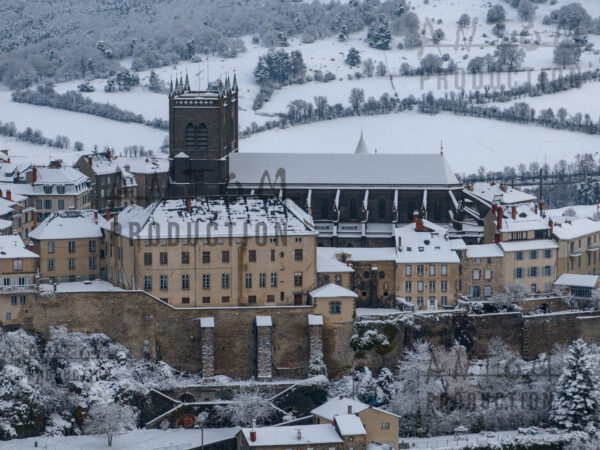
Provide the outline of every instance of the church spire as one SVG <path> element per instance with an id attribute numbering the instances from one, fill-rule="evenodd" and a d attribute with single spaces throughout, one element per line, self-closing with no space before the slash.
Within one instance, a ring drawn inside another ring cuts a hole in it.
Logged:
<path id="1" fill-rule="evenodd" d="M 170 84 L 169 95 L 173 96 L 173 81 L 171 77 Z"/>
<path id="2" fill-rule="evenodd" d="M 237 91 L 238 89 L 236 74 L 234 71 L 233 84 L 233 90 Z"/>
<path id="3" fill-rule="evenodd" d="M 364 140 L 362 129 L 361 132 L 360 138 L 355 151 L 355 154 L 369 154 L 369 151 L 367 146 Z"/>
<path id="4" fill-rule="evenodd" d="M 191 90 L 190 85 L 189 79 L 187 71 L 186 72 L 185 84 L 184 88 L 186 92 L 187 91 L 189 92 Z"/>

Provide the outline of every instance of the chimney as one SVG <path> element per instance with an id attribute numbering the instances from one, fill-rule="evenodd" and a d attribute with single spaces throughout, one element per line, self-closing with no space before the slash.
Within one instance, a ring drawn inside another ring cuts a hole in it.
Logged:
<path id="1" fill-rule="evenodd" d="M 302 432 L 300 428 L 298 428 L 297 431 L 297 439 L 300 440 L 302 439 Z"/>
<path id="2" fill-rule="evenodd" d="M 495 201 L 492 204 L 492 210 L 491 208 L 492 214 L 496 214 L 497 212 L 497 205 Z"/>
<path id="3" fill-rule="evenodd" d="M 250 432 L 250 441 L 252 442 L 256 442 L 256 430 L 252 429 Z"/>
<path id="4" fill-rule="evenodd" d="M 105 215 L 106 221 L 110 221 L 111 217 L 110 213 L 110 209 L 107 205 L 105 212 Z"/>
<path id="5" fill-rule="evenodd" d="M 37 222 L 37 212 L 35 211 L 32 212 L 33 218 L 33 229 L 37 228 L 38 223 Z"/>
<path id="6" fill-rule="evenodd" d="M 347 412 L 348 414 L 352 414 L 352 404 L 348 404 L 347 408 Z"/>
<path id="7" fill-rule="evenodd" d="M 128 164 L 126 165 L 125 166 L 125 170 L 128 172 L 130 172 L 130 165 Z"/>
<path id="8" fill-rule="evenodd" d="M 107 149 L 106 152 L 106 157 L 110 160 L 112 157 L 112 153 L 110 149 Z"/>
<path id="9" fill-rule="evenodd" d="M 188 196 L 186 200 L 186 205 L 188 213 L 189 212 L 191 212 L 191 197 Z"/>
<path id="10" fill-rule="evenodd" d="M 3 196 L 3 192 L 0 188 L 0 198 L 4 197 Z"/>
<path id="11" fill-rule="evenodd" d="M 517 214 L 516 206 L 512 206 L 511 211 L 512 220 L 516 220 Z"/>
<path id="12" fill-rule="evenodd" d="M 35 184 L 37 181 L 37 168 L 35 165 L 32 169 L 32 184 Z"/>
<path id="13" fill-rule="evenodd" d="M 98 211 L 94 211 L 94 222 L 97 226 L 98 222 Z"/>
<path id="14" fill-rule="evenodd" d="M 507 192 L 507 185 L 505 183 L 501 183 L 500 186 L 501 191 L 506 192 Z"/>
<path id="15" fill-rule="evenodd" d="M 502 228 L 502 222 L 503 214 L 502 207 L 498 207 L 497 212 L 497 230 L 501 230 Z"/>
<path id="16" fill-rule="evenodd" d="M 12 201 L 12 197 L 11 192 L 10 190 L 7 190 L 6 195 L 6 199 L 10 201 Z"/>
<path id="17" fill-rule="evenodd" d="M 413 214 L 413 222 L 416 223 L 418 222 L 419 217 L 419 213 L 418 211 L 414 211 Z"/>
<path id="18" fill-rule="evenodd" d="M 537 216 L 538 212 L 538 207 L 537 202 L 534 206 L 534 212 Z"/>
<path id="19" fill-rule="evenodd" d="M 93 158 L 92 156 L 88 156 L 88 164 L 91 168 L 93 165 Z"/>
<path id="20" fill-rule="evenodd" d="M 418 214 L 416 223 L 415 230 L 421 232 L 421 231 L 425 231 L 425 227 L 424 229 L 422 218 L 420 214 Z"/>
<path id="21" fill-rule="evenodd" d="M 9 156 L 7 159 L 7 163 L 10 164 L 11 163 L 11 159 Z"/>
<path id="22" fill-rule="evenodd" d="M 501 236 L 499 231 L 497 230 L 496 230 L 494 238 L 495 243 L 498 244 L 500 243 L 500 238 Z"/>
<path id="23" fill-rule="evenodd" d="M 32 252 L 34 252 L 34 246 L 33 242 L 30 242 L 28 248 L 29 246 L 29 250 Z"/>
<path id="24" fill-rule="evenodd" d="M 553 231 L 553 227 L 554 225 L 552 219 L 550 218 L 548 223 L 549 225 L 550 231 L 550 235 L 552 235 Z"/>
<path id="25" fill-rule="evenodd" d="M 490 186 L 494 186 L 495 185 L 495 181 L 493 179 L 490 184 Z"/>

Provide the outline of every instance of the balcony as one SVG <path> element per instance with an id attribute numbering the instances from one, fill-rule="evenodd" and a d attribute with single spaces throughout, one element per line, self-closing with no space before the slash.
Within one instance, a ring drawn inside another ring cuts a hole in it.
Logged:
<path id="1" fill-rule="evenodd" d="M 569 253 L 570 256 L 572 257 L 576 257 L 580 256 L 583 252 L 583 249 L 581 248 L 577 249 L 571 249 Z"/>
<path id="2" fill-rule="evenodd" d="M 0 294 L 9 294 L 18 293 L 35 292 L 36 290 L 36 285 L 32 284 L 28 284 L 30 285 L 16 285 L 4 286 L 0 286 Z"/>
<path id="3" fill-rule="evenodd" d="M 587 251 L 595 251 L 599 249 L 600 245 L 600 244 L 596 243 L 591 243 L 587 245 Z"/>

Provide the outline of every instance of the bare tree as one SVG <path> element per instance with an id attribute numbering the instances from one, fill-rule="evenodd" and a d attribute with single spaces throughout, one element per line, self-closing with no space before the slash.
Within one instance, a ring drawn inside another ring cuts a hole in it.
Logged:
<path id="1" fill-rule="evenodd" d="M 106 433 L 109 447 L 112 446 L 113 435 L 116 433 L 121 433 L 135 428 L 137 419 L 137 415 L 132 407 L 126 405 L 122 405 L 114 403 L 96 403 L 90 408 L 86 422 L 85 429 L 88 434 L 101 434 Z"/>

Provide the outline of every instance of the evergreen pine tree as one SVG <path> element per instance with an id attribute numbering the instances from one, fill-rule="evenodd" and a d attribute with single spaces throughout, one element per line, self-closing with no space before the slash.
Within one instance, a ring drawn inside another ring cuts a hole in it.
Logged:
<path id="1" fill-rule="evenodd" d="M 342 41 L 346 41 L 347 37 L 347 30 L 345 25 L 342 25 L 338 36 L 338 40 L 344 42 Z"/>
<path id="2" fill-rule="evenodd" d="M 361 59 L 360 54 L 358 50 L 354 48 L 351 48 L 348 52 L 345 61 L 349 66 L 354 67 L 360 65 L 361 61 Z"/>
<path id="3" fill-rule="evenodd" d="M 378 388 L 377 384 L 374 379 L 370 370 L 365 367 L 360 382 L 358 386 L 357 395 L 358 400 L 364 403 L 371 404 L 377 404 L 378 392 Z"/>
<path id="4" fill-rule="evenodd" d="M 379 375 L 377 379 L 377 384 L 381 390 L 382 396 L 381 403 L 387 404 L 390 400 L 391 396 L 394 391 L 394 378 L 392 373 L 390 369 L 385 367 L 380 370 Z"/>
<path id="5" fill-rule="evenodd" d="M 165 89 L 165 85 L 164 83 L 157 74 L 154 70 L 152 70 L 149 77 L 147 86 L 150 91 L 158 93 L 163 92 Z"/>
<path id="6" fill-rule="evenodd" d="M 388 23 L 383 15 L 379 17 L 379 19 L 369 26 L 367 37 L 367 41 L 371 47 L 379 49 L 386 50 L 390 48 L 390 43 L 392 38 Z"/>
<path id="7" fill-rule="evenodd" d="M 596 431 L 597 416 L 600 399 L 600 391 L 598 385 L 598 377 L 594 374 L 593 362 L 586 344 L 583 340 L 579 339 L 571 344 L 562 373 L 557 384 L 551 412 L 551 418 L 559 427 L 569 430 L 585 431 L 593 435 Z"/>

